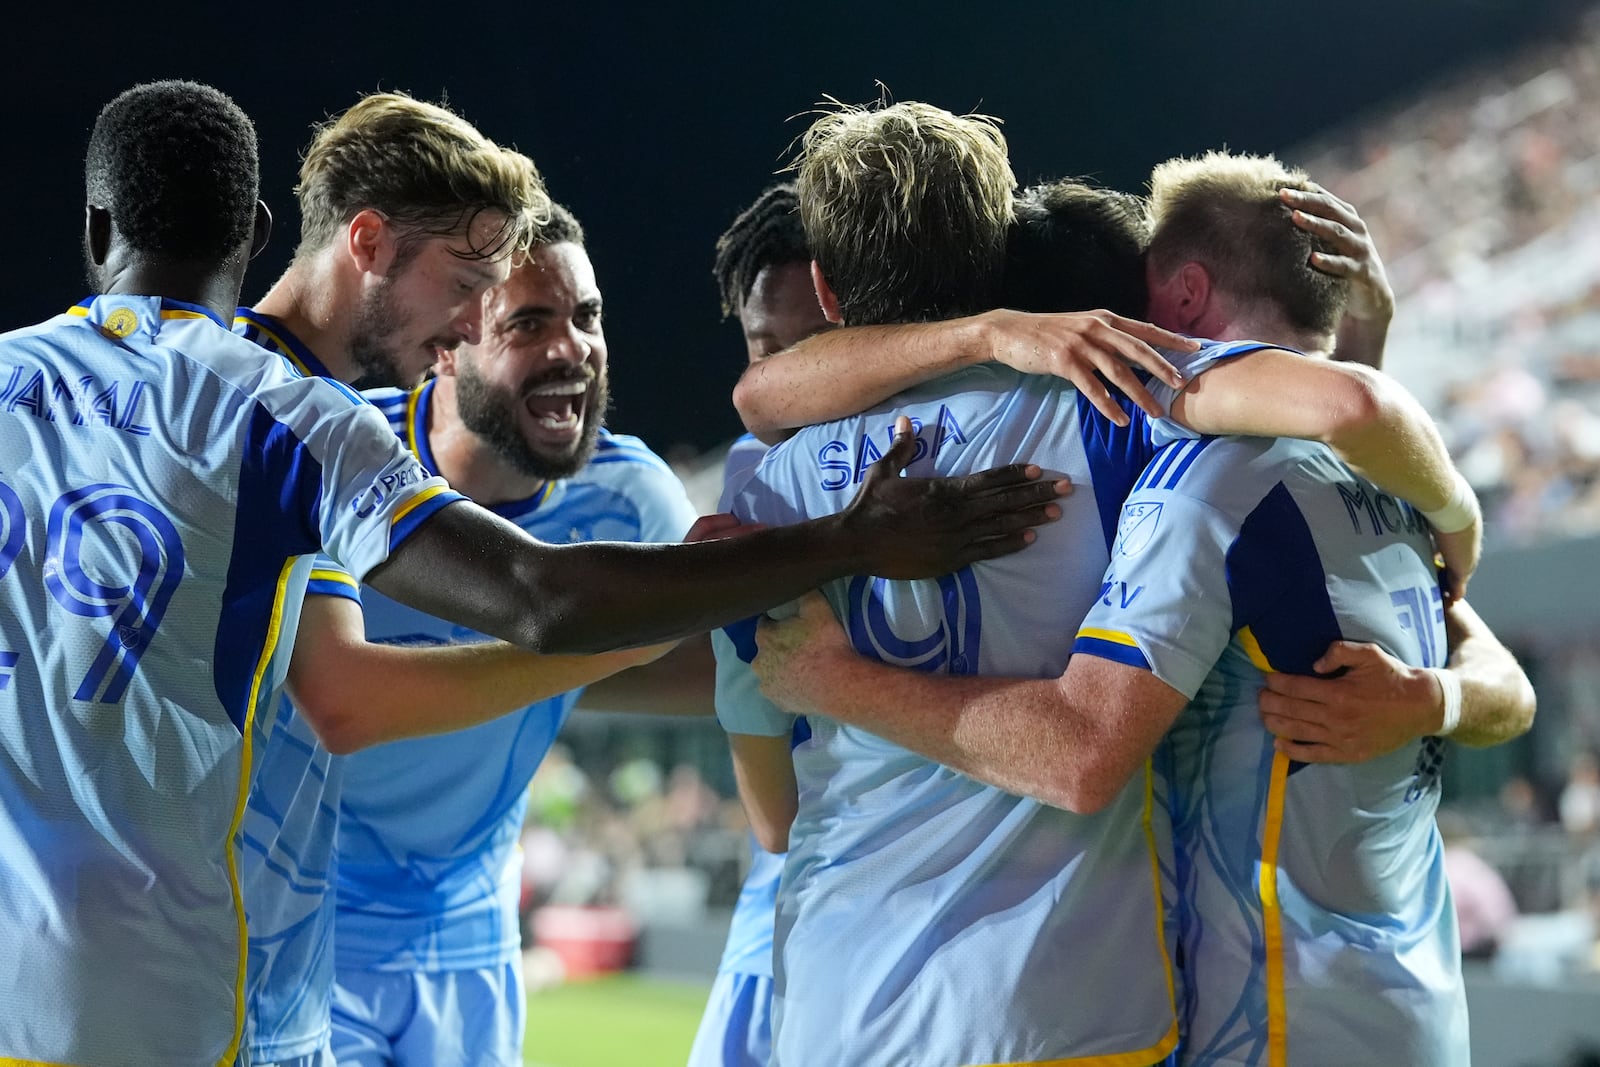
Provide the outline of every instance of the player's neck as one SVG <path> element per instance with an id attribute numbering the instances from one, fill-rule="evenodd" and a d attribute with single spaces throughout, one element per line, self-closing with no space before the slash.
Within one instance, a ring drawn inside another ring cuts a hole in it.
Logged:
<path id="1" fill-rule="evenodd" d="M 1310 355 L 1327 356 L 1331 350 L 1333 338 L 1326 334 L 1295 327 L 1280 313 L 1274 310 L 1255 310 L 1234 315 L 1209 334 L 1210 339 L 1217 341 L 1235 341 L 1252 340 L 1296 350 Z"/>
<path id="2" fill-rule="evenodd" d="M 261 299 L 253 305 L 254 309 L 277 320 L 316 356 L 332 377 L 346 384 L 354 383 L 361 374 L 349 352 L 349 327 L 352 314 L 331 269 L 317 257 L 305 260 L 297 259 Z"/>
<path id="3" fill-rule="evenodd" d="M 99 290 L 106 295 L 154 296 L 205 307 L 219 316 L 224 323 L 232 323 L 243 272 L 221 271 L 198 273 L 184 267 L 113 256 L 102 269 L 99 279 Z"/>
<path id="4" fill-rule="evenodd" d="M 507 464 L 498 453 L 464 425 L 457 414 L 454 377 L 441 374 L 431 391 L 427 423 L 428 444 L 438 470 L 434 472 L 450 483 L 451 487 L 481 505 L 489 506 L 516 503 L 533 498 L 546 486 L 546 480 L 524 474 Z"/>

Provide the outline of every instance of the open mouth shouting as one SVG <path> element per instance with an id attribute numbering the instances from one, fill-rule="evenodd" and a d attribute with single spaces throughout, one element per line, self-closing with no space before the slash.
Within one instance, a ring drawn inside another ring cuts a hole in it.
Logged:
<path id="1" fill-rule="evenodd" d="M 555 381 L 547 381 L 528 391 L 524 397 L 524 406 L 531 420 L 533 436 L 542 443 L 557 447 L 574 445 L 581 439 L 593 378 L 586 376 Z"/>

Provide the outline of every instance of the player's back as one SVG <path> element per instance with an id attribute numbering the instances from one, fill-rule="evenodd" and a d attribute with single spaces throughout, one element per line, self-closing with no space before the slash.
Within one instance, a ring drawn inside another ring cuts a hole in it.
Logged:
<path id="1" fill-rule="evenodd" d="M 330 395 L 234 336 L 206 310 L 156 298 L 107 296 L 0 340 L 0 824 L 0 1058 L 55 1062 L 231 1063 L 240 1038 L 244 933 L 232 840 L 250 770 L 250 721 L 280 686 L 306 569 L 290 561 L 326 542 L 352 565 L 368 569 L 387 554 L 348 511 L 344 479 L 379 476 L 388 455 L 350 449 L 343 474 L 325 478 L 324 460 L 358 434 Z"/>
<path id="2" fill-rule="evenodd" d="M 1168 785 L 1182 907 L 1177 911 L 1185 964 L 1185 1064 L 1245 1064 L 1393 1062 L 1441 1067 L 1469 1062 L 1458 948 L 1435 816 L 1442 742 L 1428 738 L 1361 764 L 1298 766 L 1276 752 L 1257 709 L 1265 669 L 1307 673 L 1333 639 L 1373 642 L 1411 666 L 1443 665 L 1446 650 L 1441 601 L 1425 519 L 1349 471 L 1319 444 L 1234 438 L 1170 445 L 1132 495 L 1109 576 L 1184 618 L 1184 640 L 1171 652 L 1209 671 L 1156 757 Z M 1174 567 L 1204 571 L 1181 591 L 1162 592 Z M 1119 611 L 1101 606 L 1085 625 L 1115 631 Z M 1192 541 L 1167 541 L 1170 531 L 1187 522 L 1208 530 Z"/>
<path id="3" fill-rule="evenodd" d="M 1134 781 L 1101 813 L 1082 817 L 988 787 L 862 730 L 819 717 L 794 755 L 800 792 L 777 921 L 777 1063 L 939 1064 L 1054 1061 L 1069 1056 L 1132 1056 L 1117 1062 L 1154 1063 L 1177 1038 L 1144 779 Z M 772 523 L 841 510 L 871 461 L 887 449 L 895 415 L 907 414 L 919 425 L 919 453 L 911 475 L 970 473 L 1021 459 L 1073 480 L 1076 490 L 1028 550 L 933 581 L 911 583 L 855 578 L 825 589 L 858 651 L 890 663 L 937 672 L 1055 677 L 1064 668 L 1073 632 L 1098 594 L 1117 508 L 1148 454 L 1141 419 L 1124 431 L 1093 415 L 1076 391 L 989 365 L 940 379 L 855 418 L 808 429 L 772 451 L 738 501 L 737 513 Z"/>
<path id="4" fill-rule="evenodd" d="M 493 966 L 514 958 L 520 943 L 515 917 L 522 865 L 516 853 L 531 778 L 582 692 L 575 690 L 465 730 L 383 744 L 343 758 L 340 807 L 336 951 L 338 968 L 443 970 Z M 572 477 L 549 483 L 531 499 L 491 508 L 538 539 L 558 543 L 601 540 L 679 541 L 697 516 L 668 466 L 635 438 L 602 432 L 594 457 Z M 370 589 L 362 590 L 368 638 L 378 642 L 432 644 L 484 641 L 487 637 L 394 602 Z M 370 393 L 385 411 L 404 411 L 399 429 L 424 464 L 433 469 L 425 422 L 430 385 L 402 407 L 391 393 Z"/>

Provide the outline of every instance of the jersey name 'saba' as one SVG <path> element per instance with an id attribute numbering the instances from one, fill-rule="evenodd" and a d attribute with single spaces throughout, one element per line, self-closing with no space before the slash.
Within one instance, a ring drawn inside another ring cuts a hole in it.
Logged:
<path id="1" fill-rule="evenodd" d="M 269 713 L 282 680 L 312 553 L 324 549 L 357 574 L 369 572 L 418 522 L 457 497 L 423 472 L 370 407 L 234 336 L 206 309 L 147 297 L 104 296 L 31 328 L 0 336 L 0 856 L 0 1059 L 62 1063 L 232 1063 L 242 1039 L 244 933 L 233 834 L 251 774 L 252 717 Z"/>
<path id="2" fill-rule="evenodd" d="M 1089 1055 L 1152 1064 L 1170 1053 L 1178 1035 L 1163 924 L 1147 782 L 1135 780 L 1102 812 L 1085 818 L 988 787 L 863 730 L 819 718 L 794 754 L 801 795 L 779 898 L 776 932 L 775 1063 L 1036 1063 Z M 778 524 L 837 511 L 847 505 L 871 461 L 887 451 L 896 414 L 912 417 L 920 440 L 911 475 L 961 474 L 1022 460 L 1074 482 L 1060 521 L 1043 527 L 1028 550 L 933 581 L 892 582 L 862 577 L 834 582 L 824 590 L 858 651 L 892 664 L 941 673 L 1054 677 L 1064 669 L 1073 635 L 1098 590 L 1123 497 L 1154 450 L 1138 409 L 1129 429 L 1118 429 L 1063 383 L 986 365 L 939 379 L 854 418 L 807 429 L 771 451 L 734 505 L 742 518 Z M 792 721 L 764 702 L 731 650 L 748 639 L 736 629 L 719 639 L 719 714 L 730 731 L 781 737 Z"/>

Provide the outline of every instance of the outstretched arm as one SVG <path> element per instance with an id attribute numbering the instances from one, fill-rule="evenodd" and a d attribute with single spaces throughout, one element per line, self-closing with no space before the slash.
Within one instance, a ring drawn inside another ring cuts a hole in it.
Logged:
<path id="1" fill-rule="evenodd" d="M 1391 751 L 1418 738 L 1440 733 L 1445 715 L 1445 688 L 1434 670 L 1409 667 L 1370 643 L 1336 642 L 1313 667 L 1320 673 L 1343 670 L 1338 677 L 1324 678 L 1279 674 L 1269 675 L 1259 701 L 1264 723 L 1277 736 L 1279 749 L 1300 762 L 1356 763 Z M 1460 681 L 1461 698 L 1460 722 L 1449 736 L 1469 746 L 1484 747 L 1509 741 L 1530 729 L 1537 705 L 1532 686 L 1513 656 L 1465 601 L 1448 606 L 1445 617 L 1452 651 L 1446 669 Z"/>
<path id="2" fill-rule="evenodd" d="M 1096 375 L 1097 370 L 1153 416 L 1165 413 L 1129 366 L 1140 366 L 1177 387 L 1182 383 L 1175 370 L 1152 346 L 1193 352 L 1192 340 L 1151 325 L 1103 311 L 1036 315 L 998 309 L 977 316 L 940 322 L 856 327 L 820 332 L 777 356 L 750 365 L 735 388 L 733 400 L 746 427 L 761 440 L 775 444 L 787 430 L 856 414 L 906 389 L 967 366 L 996 361 L 1028 373 L 1051 374 L 1072 382 L 1106 416 L 1124 426 L 1128 418 Z"/>
<path id="3" fill-rule="evenodd" d="M 1099 810 L 1116 797 L 1184 707 L 1187 698 L 1148 671 L 1087 655 L 1075 655 L 1060 678 L 1045 680 L 936 675 L 891 666 L 857 655 L 824 598 L 812 593 L 801 601 L 799 613 L 782 621 L 763 620 L 758 630 L 759 652 L 753 664 L 766 696 L 792 713 L 822 715 L 860 727 L 988 784 L 1082 814 Z"/>
<path id="4" fill-rule="evenodd" d="M 304 603 L 288 675 L 290 695 L 328 750 L 341 755 L 378 743 L 466 728 L 661 656 L 671 645 L 654 646 L 592 656 L 541 656 L 498 642 L 427 647 L 395 646 L 367 642 L 362 611 L 357 602 L 338 596 L 310 596 Z"/>
<path id="5" fill-rule="evenodd" d="M 1038 480 L 1039 468 L 1017 465 L 955 479 L 900 478 L 917 447 L 908 419 L 900 418 L 893 448 L 872 468 L 852 504 L 838 515 L 740 536 L 680 545 L 593 543 L 554 546 L 534 540 L 512 524 L 474 506 L 456 502 L 432 515 L 364 580 L 382 593 L 418 609 L 542 653 L 586 653 L 675 639 L 759 613 L 834 578 L 861 572 L 896 577 L 930 577 L 1023 548 L 1033 537 L 1028 528 L 1060 516 L 1053 499 L 1071 488 L 1064 483 Z"/>

